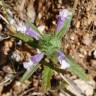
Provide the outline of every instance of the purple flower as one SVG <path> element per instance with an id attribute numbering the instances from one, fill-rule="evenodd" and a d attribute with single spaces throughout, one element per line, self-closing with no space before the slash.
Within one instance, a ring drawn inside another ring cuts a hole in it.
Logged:
<path id="1" fill-rule="evenodd" d="M 61 32 L 59 31 L 63 28 L 65 20 L 70 18 L 70 17 L 72 14 L 73 13 L 67 10 L 68 9 L 64 9 L 60 11 L 59 14 L 57 24 L 56 32 Z"/>
<path id="2" fill-rule="evenodd" d="M 30 69 L 34 64 L 38 63 L 43 59 L 44 55 L 44 53 L 41 53 L 37 54 L 28 59 L 27 61 L 23 62 L 23 65 L 25 69 L 30 70 Z"/>
<path id="3" fill-rule="evenodd" d="M 41 39 L 40 38 L 40 34 L 30 27 L 28 29 L 27 27 L 26 34 L 32 37 L 37 40 Z"/>
<path id="4" fill-rule="evenodd" d="M 66 69 L 70 67 L 69 63 L 67 61 L 65 56 L 63 52 L 59 51 L 57 53 L 58 60 L 61 65 L 61 69 Z"/>
<path id="5" fill-rule="evenodd" d="M 24 62 L 23 63 L 24 68 L 28 70 L 30 70 L 30 69 L 34 64 L 38 63 L 43 59 L 44 55 L 44 53 L 39 53 L 35 55 L 30 58 Z M 67 61 L 64 54 L 62 53 L 64 52 L 58 51 L 57 54 L 58 60 L 61 65 L 61 69 L 66 69 L 70 67 L 69 63 Z"/>
<path id="6" fill-rule="evenodd" d="M 31 57 L 31 59 L 34 64 L 40 62 L 44 56 L 44 53 L 38 53 L 40 54 L 36 54 L 36 55 Z"/>

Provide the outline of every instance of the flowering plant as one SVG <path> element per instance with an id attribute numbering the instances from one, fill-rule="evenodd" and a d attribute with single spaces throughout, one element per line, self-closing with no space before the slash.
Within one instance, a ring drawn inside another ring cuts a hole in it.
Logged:
<path id="1" fill-rule="evenodd" d="M 79 77 L 83 79 L 87 78 L 86 77 L 86 74 L 85 74 L 83 69 L 78 65 L 76 64 L 72 58 L 68 58 L 63 52 L 62 50 L 61 52 L 61 42 L 62 38 L 67 31 L 68 31 L 70 25 L 71 19 L 72 21 L 73 12 L 70 11 L 66 9 L 64 9 L 59 12 L 59 14 L 57 24 L 56 30 L 55 34 L 51 34 L 43 33 L 39 32 L 39 31 L 33 24 L 29 22 L 27 26 L 23 27 L 27 30 L 23 30 L 26 32 L 20 33 L 15 33 L 11 35 L 15 35 L 13 36 L 17 37 L 25 42 L 27 42 L 29 45 L 30 41 L 31 43 L 35 43 L 36 40 L 37 46 L 36 44 L 36 49 L 40 50 L 38 51 L 36 55 L 32 56 L 27 60 L 23 62 L 23 65 L 26 70 L 26 71 L 21 79 L 21 81 L 23 81 L 30 78 L 31 75 L 38 69 L 39 65 L 39 63 L 44 65 L 44 67 L 42 77 L 43 84 L 46 90 L 48 90 L 50 86 L 50 79 L 51 79 L 54 72 L 55 70 L 56 72 L 56 68 L 61 69 L 68 69 L 73 73 L 77 75 Z M 33 47 L 35 47 L 32 44 L 30 45 Z M 47 61 L 45 60 L 46 58 L 48 59 Z M 60 65 L 60 67 L 58 67 L 59 63 Z M 60 71 L 61 73 L 63 72 L 61 71 Z M 56 66 L 54 66 L 55 64 Z"/>

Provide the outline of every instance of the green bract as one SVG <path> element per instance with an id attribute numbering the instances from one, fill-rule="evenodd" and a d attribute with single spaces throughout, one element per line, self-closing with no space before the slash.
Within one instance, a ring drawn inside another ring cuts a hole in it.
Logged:
<path id="1" fill-rule="evenodd" d="M 45 54 L 49 56 L 50 55 L 52 55 L 55 51 L 56 53 L 56 50 L 60 49 L 61 45 L 61 40 L 60 40 L 56 37 L 49 34 L 45 34 L 41 40 L 39 44 L 40 48 L 44 53 L 45 51 Z"/>

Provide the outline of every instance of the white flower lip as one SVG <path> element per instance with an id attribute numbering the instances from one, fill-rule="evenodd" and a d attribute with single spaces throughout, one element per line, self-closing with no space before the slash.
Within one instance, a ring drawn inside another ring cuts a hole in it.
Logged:
<path id="1" fill-rule="evenodd" d="M 70 67 L 69 63 L 67 61 L 59 59 L 58 61 L 60 62 L 61 66 L 60 68 L 62 69 L 66 69 Z"/>
<path id="2" fill-rule="evenodd" d="M 72 15 L 72 12 L 68 11 L 70 10 L 64 9 L 59 12 L 59 16 L 61 19 L 62 20 L 66 19 L 64 18 L 70 18 L 68 17 Z"/>
<path id="3" fill-rule="evenodd" d="M 16 27 L 17 31 L 19 31 L 23 33 L 25 33 L 27 28 L 26 27 L 24 24 L 25 23 L 20 22 Z"/>
<path id="4" fill-rule="evenodd" d="M 63 52 L 59 51 L 57 52 L 58 56 L 58 60 L 61 65 L 60 69 L 61 68 L 62 69 L 66 69 L 70 67 L 70 65 L 67 61 L 65 56 Z"/>
<path id="5" fill-rule="evenodd" d="M 26 60 L 28 61 L 23 62 L 23 65 L 25 69 L 30 70 L 31 66 L 34 65 L 31 59 Z"/>

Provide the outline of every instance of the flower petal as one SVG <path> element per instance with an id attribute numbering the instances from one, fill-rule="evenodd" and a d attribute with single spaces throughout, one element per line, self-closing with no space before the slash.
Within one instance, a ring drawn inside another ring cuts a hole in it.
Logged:
<path id="1" fill-rule="evenodd" d="M 57 53 L 59 63 L 61 64 L 61 69 L 66 69 L 70 67 L 69 63 L 67 61 L 63 52 L 59 51 Z"/>
<path id="2" fill-rule="evenodd" d="M 60 11 L 59 14 L 57 24 L 56 32 L 61 32 L 59 31 L 63 28 L 64 24 L 64 22 L 67 18 L 68 20 L 72 14 L 72 12 L 68 11 L 70 10 L 64 9 Z"/>
<path id="3" fill-rule="evenodd" d="M 30 27 L 28 29 L 27 27 L 26 34 L 29 35 L 35 39 L 38 40 L 40 39 L 40 34 Z"/>
<path id="4" fill-rule="evenodd" d="M 63 59 L 64 60 L 59 59 L 58 61 L 60 62 L 61 66 L 60 68 L 62 69 L 66 69 L 70 67 L 69 63 L 65 60 Z"/>
<path id="5" fill-rule="evenodd" d="M 41 61 L 43 59 L 44 55 L 44 53 L 38 53 L 40 54 L 36 54 L 36 55 L 31 57 L 31 59 L 33 63 L 37 63 Z"/>
<path id="6" fill-rule="evenodd" d="M 57 54 L 60 59 L 65 59 L 65 56 L 63 52 L 59 51 L 58 50 Z"/>
<path id="7" fill-rule="evenodd" d="M 40 53 L 38 54 L 37 54 L 33 56 L 24 62 L 23 63 L 24 68 L 28 70 L 32 67 L 30 66 L 34 66 L 33 65 L 40 62 L 43 58 L 44 57 L 44 53 Z"/>

